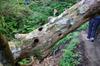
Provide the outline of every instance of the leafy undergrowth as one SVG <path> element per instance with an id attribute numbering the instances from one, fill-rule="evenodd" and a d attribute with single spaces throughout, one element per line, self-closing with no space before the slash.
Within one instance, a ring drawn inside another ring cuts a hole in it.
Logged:
<path id="1" fill-rule="evenodd" d="M 74 50 L 79 43 L 79 37 L 78 39 L 79 33 L 80 32 L 74 32 L 74 34 L 73 32 L 71 36 L 72 38 L 68 45 L 67 45 L 63 51 L 64 53 L 62 58 L 60 62 L 60 66 L 74 66 L 80 63 L 78 62 L 80 61 L 79 58 L 76 58 L 80 56 L 79 55 L 76 51 L 75 53 Z M 69 36 L 66 37 L 69 38 Z"/>
<path id="2" fill-rule="evenodd" d="M 18 63 L 21 65 L 30 63 L 30 61 L 25 58 L 23 59 Z"/>
<path id="3" fill-rule="evenodd" d="M 62 59 L 61 58 L 59 66 L 77 66 L 79 63 L 80 65 L 81 57 L 80 53 L 75 50 L 76 47 L 78 50 L 77 45 L 81 43 L 79 42 L 80 40 L 79 39 L 80 31 L 88 29 L 87 28 L 87 23 L 83 25 L 78 29 L 74 32 L 66 36 L 66 40 L 68 41 L 69 40 L 68 46 L 67 44 L 66 46 L 63 51 L 64 51 Z"/>
<path id="4" fill-rule="evenodd" d="M 67 0 L 60 0 L 62 1 L 58 0 L 57 1 L 49 0 L 33 0 L 35 1 L 29 0 L 30 1 L 31 1 L 29 5 L 25 5 L 25 1 L 23 0 L 1 0 L 0 3 L 0 11 L 1 9 L 0 14 L 0 32 L 4 34 L 8 37 L 9 37 L 10 40 L 14 38 L 14 34 L 19 33 L 26 33 L 30 32 L 35 29 L 48 22 L 48 18 L 49 16 L 53 16 L 53 9 L 57 9 L 58 11 L 58 15 L 63 12 L 65 8 L 69 8 L 71 6 L 76 3 L 76 0 L 75 1 L 71 0 L 65 1 Z"/>

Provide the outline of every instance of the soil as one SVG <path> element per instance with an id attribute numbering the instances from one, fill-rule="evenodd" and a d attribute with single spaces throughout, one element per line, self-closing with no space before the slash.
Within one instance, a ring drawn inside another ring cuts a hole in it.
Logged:
<path id="1" fill-rule="evenodd" d="M 82 55 L 82 58 L 81 65 L 78 66 L 100 66 L 100 33 L 97 37 L 97 40 L 96 38 L 94 42 L 90 42 L 90 41 L 86 39 L 87 35 L 88 34 L 84 31 L 82 31 L 80 35 L 80 43 L 82 43 L 78 46 L 81 48 L 79 48 Z"/>

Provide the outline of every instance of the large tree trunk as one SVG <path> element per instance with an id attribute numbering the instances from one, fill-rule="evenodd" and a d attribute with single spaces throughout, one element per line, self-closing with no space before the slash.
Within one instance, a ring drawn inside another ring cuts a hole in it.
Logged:
<path id="1" fill-rule="evenodd" d="M 5 39 L 0 33 L 0 66 L 15 66 L 14 63 L 14 59 L 12 54 L 9 48 L 9 46 L 7 42 L 7 40 L 5 40 Z"/>
<path id="2" fill-rule="evenodd" d="M 89 15 L 90 14 L 91 14 L 88 10 L 93 7 L 90 6 L 98 5 L 100 4 L 94 4 L 96 3 L 100 0 L 96 1 L 98 0 L 83 0 L 79 2 L 70 8 L 66 10 L 60 15 L 57 17 L 55 17 L 49 18 L 49 22 L 48 23 L 33 31 L 27 34 L 17 34 L 14 36 L 18 39 L 20 39 L 23 44 L 28 45 L 30 46 L 26 48 L 21 52 L 28 53 L 26 54 L 31 55 L 33 55 L 37 57 L 38 59 L 42 59 L 47 56 L 48 56 L 52 49 L 51 49 L 55 44 L 58 40 L 62 39 L 63 37 L 76 29 L 86 22 L 86 21 L 90 19 L 87 17 L 88 18 L 84 18 Z M 28 50 L 31 49 L 30 51 Z M 22 54 L 24 53 L 20 53 Z"/>

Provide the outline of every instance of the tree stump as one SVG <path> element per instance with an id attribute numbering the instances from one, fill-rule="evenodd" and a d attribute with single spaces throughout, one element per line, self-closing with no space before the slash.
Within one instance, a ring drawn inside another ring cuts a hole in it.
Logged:
<path id="1" fill-rule="evenodd" d="M 14 59 L 12 54 L 9 48 L 9 46 L 7 41 L 0 33 L 0 66 L 15 66 L 14 63 Z"/>

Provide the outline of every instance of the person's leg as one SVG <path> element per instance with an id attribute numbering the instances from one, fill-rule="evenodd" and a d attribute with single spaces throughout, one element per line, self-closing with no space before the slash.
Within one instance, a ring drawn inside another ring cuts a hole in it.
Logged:
<path id="1" fill-rule="evenodd" d="M 91 33 L 91 40 L 94 40 L 96 36 L 96 32 L 99 25 L 99 21 L 98 20 L 94 20 L 94 21 Z"/>
<path id="2" fill-rule="evenodd" d="M 87 38 L 90 39 L 91 37 L 92 29 L 94 22 L 94 20 L 92 18 L 89 22 L 88 33 L 88 34 Z"/>
<path id="3" fill-rule="evenodd" d="M 98 27 L 96 33 L 96 39 L 97 37 L 100 33 L 100 23 L 99 21 Z"/>

